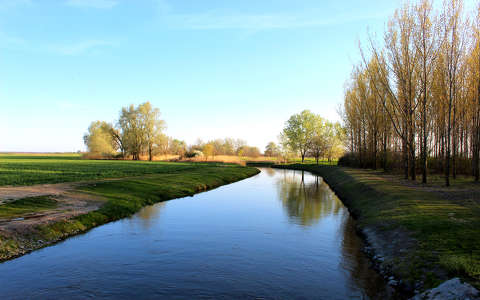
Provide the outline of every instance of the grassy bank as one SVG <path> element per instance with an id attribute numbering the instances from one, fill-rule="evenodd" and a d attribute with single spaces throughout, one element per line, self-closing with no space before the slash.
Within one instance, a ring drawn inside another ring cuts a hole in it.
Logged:
<path id="1" fill-rule="evenodd" d="M 141 176 L 123 178 L 115 180 L 91 181 L 78 186 L 75 191 L 102 202 L 97 210 L 71 218 L 50 223 L 32 226 L 13 231 L 0 230 L 0 260 L 9 259 L 48 245 L 105 223 L 132 215 L 144 206 L 171 199 L 188 196 L 243 179 L 258 173 L 257 169 L 235 165 L 213 164 L 179 164 L 171 163 L 164 166 L 166 170 L 160 171 L 162 164 L 154 166 L 157 170 L 153 174 L 149 171 Z M 26 213 L 36 212 L 56 207 L 56 202 L 48 197 L 32 197 L 13 201 L 0 205 L 0 216 L 14 218 L 20 217 Z M 43 178 L 39 175 L 36 180 L 45 181 L 53 178 L 49 176 Z M 55 183 L 62 179 L 58 177 L 53 179 Z M 81 161 L 88 165 L 90 161 Z M 138 168 L 133 163 L 133 168 Z M 151 163 L 144 163 L 151 166 Z M 71 177 L 65 180 L 70 181 Z"/>
<path id="2" fill-rule="evenodd" d="M 322 176 L 358 220 L 358 227 L 374 233 L 376 237 L 385 240 L 378 245 L 396 245 L 379 263 L 411 288 L 417 283 L 422 282 L 420 289 L 432 288 L 450 277 L 459 276 L 480 287 L 480 186 L 461 178 L 453 182 L 453 186 L 449 188 L 442 187 L 439 179 L 433 178 L 432 183 L 425 186 L 415 182 L 405 181 L 394 175 L 387 175 L 380 171 L 353 169 L 334 166 L 297 165 L 275 166 L 278 167 L 305 170 Z"/>

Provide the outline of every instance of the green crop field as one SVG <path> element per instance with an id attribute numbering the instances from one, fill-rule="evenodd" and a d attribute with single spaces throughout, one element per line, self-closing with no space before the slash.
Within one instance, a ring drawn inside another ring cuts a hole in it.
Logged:
<path id="1" fill-rule="evenodd" d="M 113 160 L 86 160 L 75 154 L 0 154 L 0 185 L 29 185 L 47 183 L 71 182 L 75 181 L 94 180 L 105 178 L 115 178 L 180 172 L 204 167 L 206 165 L 211 166 L 217 164 L 209 163 L 183 163 L 161 162 L 135 161 Z"/>

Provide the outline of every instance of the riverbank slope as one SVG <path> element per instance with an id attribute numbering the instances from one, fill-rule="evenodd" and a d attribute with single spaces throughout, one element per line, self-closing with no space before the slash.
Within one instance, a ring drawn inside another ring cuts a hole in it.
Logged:
<path id="1" fill-rule="evenodd" d="M 336 193 L 357 220 L 359 232 L 363 234 L 368 244 L 366 251 L 370 253 L 381 273 L 389 279 L 390 283 L 407 292 L 419 292 L 436 286 L 447 279 L 457 276 L 471 283 L 478 288 L 480 283 L 480 186 L 469 182 L 465 179 L 460 179 L 450 188 L 444 188 L 435 180 L 429 186 L 403 180 L 394 175 L 389 175 L 379 171 L 354 169 L 335 166 L 293 164 L 295 165 L 276 165 L 272 167 L 309 171 L 322 177 Z"/>
<path id="2" fill-rule="evenodd" d="M 142 176 L 95 180 L 67 183 L 0 187 L 0 261 L 7 260 L 54 243 L 97 226 L 132 215 L 144 206 L 167 200 L 189 196 L 227 184 L 244 179 L 259 173 L 259 169 L 235 165 L 215 164 L 190 164 L 190 166 L 177 168 L 169 165 L 171 172 L 164 172 L 148 173 Z M 55 177 L 55 183 L 62 178 Z"/>

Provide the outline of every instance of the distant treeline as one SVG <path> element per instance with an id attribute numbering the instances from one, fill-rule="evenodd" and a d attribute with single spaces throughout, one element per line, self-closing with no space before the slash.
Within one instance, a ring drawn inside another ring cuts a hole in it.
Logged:
<path id="1" fill-rule="evenodd" d="M 185 158 L 204 157 L 206 158 L 218 155 L 233 155 L 240 156 L 257 157 L 261 155 L 260 150 L 256 147 L 248 146 L 245 141 L 238 139 L 224 138 L 226 139 L 218 139 L 206 142 L 199 140 L 193 145 L 187 146 L 186 142 L 168 136 L 163 132 L 165 128 L 165 121 L 160 118 L 160 112 L 158 108 L 154 108 L 148 101 L 137 106 L 131 105 L 121 109 L 118 121 L 111 123 L 103 121 L 93 121 L 88 129 L 88 133 L 84 135 L 84 142 L 88 149 L 88 156 L 94 158 L 115 158 L 140 160 L 141 156 L 148 156 L 148 160 L 152 160 L 154 156 L 163 155 L 173 155 L 177 156 L 181 159 Z"/>
<path id="2" fill-rule="evenodd" d="M 463 10 L 463 1 L 446 0 L 440 12 L 433 10 L 431 1 L 423 0 L 415 4 L 405 3 L 390 19 L 383 35 L 383 46 L 378 46 L 372 38 L 366 48 L 361 48 L 362 60 L 354 69 L 346 87 L 343 113 L 350 153 L 340 160 L 340 164 L 372 168 L 403 169 L 405 178 L 415 179 L 417 172 L 422 172 L 422 182 L 427 182 L 427 171 L 444 172 L 448 187 L 450 175 L 454 177 L 459 173 L 475 175 L 475 180 L 479 181 L 480 129 L 480 3 L 475 12 L 468 17 Z"/>

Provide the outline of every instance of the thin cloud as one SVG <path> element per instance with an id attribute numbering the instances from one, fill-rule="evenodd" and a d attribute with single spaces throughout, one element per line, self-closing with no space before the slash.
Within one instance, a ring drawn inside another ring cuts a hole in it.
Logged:
<path id="1" fill-rule="evenodd" d="M 31 5 L 33 1 L 29 0 L 0 0 L 0 10 L 4 10 L 19 6 L 26 5 Z"/>
<path id="2" fill-rule="evenodd" d="M 0 48 L 17 51 L 36 52 L 51 53 L 59 55 L 72 56 L 81 55 L 100 48 L 117 46 L 118 42 L 113 40 L 91 39 L 83 40 L 67 43 L 45 43 L 39 44 L 31 42 L 19 37 L 9 35 L 0 31 Z"/>
<path id="3" fill-rule="evenodd" d="M 243 29 L 254 30 L 283 29 L 317 27 L 342 24 L 371 19 L 385 18 L 390 12 L 383 12 L 363 15 L 351 14 L 337 15 L 327 18 L 320 16 L 313 16 L 309 14 L 222 14 L 221 12 L 211 11 L 202 13 L 180 14 L 171 13 L 171 8 L 165 1 L 159 0 L 159 18 L 162 23 L 168 27 L 173 28 L 199 30 Z"/>
<path id="4" fill-rule="evenodd" d="M 16 49 L 24 47 L 28 44 L 27 43 L 24 39 L 18 37 L 12 36 L 0 31 L 0 47 L 5 48 L 12 49 Z"/>
<path id="5" fill-rule="evenodd" d="M 118 3 L 117 1 L 113 0 L 67 0 L 65 5 L 76 7 L 85 7 L 89 8 L 106 9 L 110 9 L 117 5 Z"/>
<path id="6" fill-rule="evenodd" d="M 82 41 L 68 44 L 64 44 L 48 45 L 44 47 L 47 51 L 62 55 L 66 55 L 71 56 L 83 54 L 87 52 L 96 48 L 103 47 L 109 47 L 117 45 L 115 42 L 104 40 L 86 40 Z"/>

